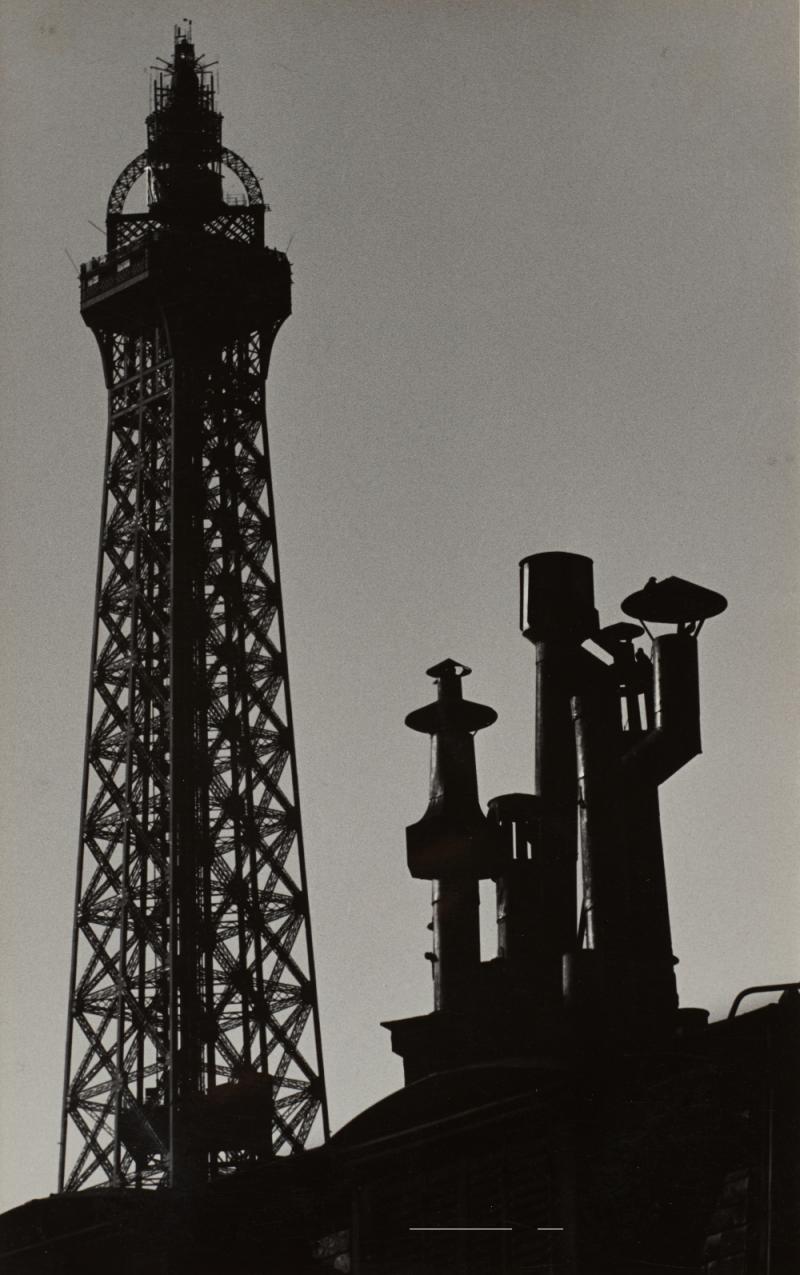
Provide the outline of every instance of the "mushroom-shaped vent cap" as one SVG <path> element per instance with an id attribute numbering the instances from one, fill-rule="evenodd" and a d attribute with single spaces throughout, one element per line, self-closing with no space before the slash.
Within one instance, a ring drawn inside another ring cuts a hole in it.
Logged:
<path id="1" fill-rule="evenodd" d="M 595 635 L 594 640 L 599 646 L 610 654 L 615 655 L 624 647 L 631 643 L 638 637 L 642 636 L 644 631 L 641 627 L 625 621 L 621 621 L 604 627 Z"/>
<path id="2" fill-rule="evenodd" d="M 492 724 L 497 718 L 496 712 L 491 708 L 463 699 L 462 688 L 462 679 L 470 674 L 470 668 L 457 661 L 447 659 L 427 669 L 427 674 L 436 680 L 437 687 L 437 701 L 413 712 L 405 718 L 406 725 L 415 730 L 433 735 L 446 731 L 460 730 L 472 733 Z"/>
<path id="3" fill-rule="evenodd" d="M 638 620 L 678 624 L 703 620 L 722 613 L 727 607 L 727 600 L 723 595 L 675 576 L 670 576 L 659 582 L 653 578 L 640 590 L 626 597 L 620 606 L 624 613 Z"/>
<path id="4" fill-rule="evenodd" d="M 426 670 L 426 675 L 440 682 L 443 678 L 461 678 L 469 675 L 472 671 L 469 667 L 455 660 L 448 658 Z"/>

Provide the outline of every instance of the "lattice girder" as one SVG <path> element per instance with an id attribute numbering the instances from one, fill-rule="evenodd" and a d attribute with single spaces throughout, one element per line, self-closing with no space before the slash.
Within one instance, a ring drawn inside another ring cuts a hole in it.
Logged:
<path id="1" fill-rule="evenodd" d="M 302 1149 L 324 1097 L 319 1061 L 315 998 L 308 948 L 308 922 L 264 420 L 265 361 L 257 332 L 224 342 L 194 363 L 194 458 L 181 468 L 180 362 L 161 327 L 101 336 L 109 379 L 109 433 L 98 587 L 71 1007 L 72 1033 L 65 1103 L 64 1189 L 103 1182 L 146 1186 L 168 1182 L 177 1162 L 163 1114 L 171 1102 L 179 1112 L 188 1097 L 175 1083 L 182 1066 L 199 1098 L 252 1073 L 271 1077 L 273 1088 L 272 1150 Z M 174 756 L 177 705 L 173 642 L 188 622 L 176 612 L 175 571 L 194 571 L 188 591 L 195 626 L 190 635 L 193 741 Z M 177 562 L 175 474 L 196 485 L 196 505 L 185 524 L 196 548 L 194 559 Z M 191 784 L 190 853 L 176 861 L 175 783 Z M 202 1149 L 207 1172 L 222 1172 L 250 1161 L 263 1151 L 222 1146 Z"/>

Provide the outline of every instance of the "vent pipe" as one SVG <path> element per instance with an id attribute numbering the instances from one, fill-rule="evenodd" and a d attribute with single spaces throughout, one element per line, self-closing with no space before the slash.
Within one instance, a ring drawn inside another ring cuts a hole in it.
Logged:
<path id="1" fill-rule="evenodd" d="M 474 1003 L 480 964 L 479 911 L 479 879 L 495 876 L 499 866 L 497 833 L 479 807 L 474 734 L 497 720 L 495 710 L 463 699 L 461 682 L 471 669 L 448 659 L 427 671 L 437 684 L 437 701 L 409 714 L 405 722 L 411 729 L 431 735 L 430 800 L 424 816 L 406 830 L 408 868 L 413 877 L 432 880 L 433 940 L 432 964 L 435 1010 L 464 1010 Z"/>
<path id="2" fill-rule="evenodd" d="M 551 940 L 561 955 L 574 951 L 576 930 L 577 791 L 575 742 L 570 701 L 574 689 L 581 644 L 598 630 L 598 617 L 594 606 L 593 565 L 591 558 L 566 552 L 544 552 L 527 557 L 520 562 L 521 606 L 521 628 L 524 636 L 535 646 L 536 658 L 534 791 L 541 805 L 548 870 L 549 897 L 547 902 Z"/>

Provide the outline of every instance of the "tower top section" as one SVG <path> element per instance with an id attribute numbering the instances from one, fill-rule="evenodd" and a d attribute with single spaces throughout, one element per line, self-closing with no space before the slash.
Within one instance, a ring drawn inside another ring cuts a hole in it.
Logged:
<path id="1" fill-rule="evenodd" d="M 88 326 L 106 331 L 134 331 L 167 307 L 191 316 L 196 334 L 210 321 L 214 331 L 259 330 L 271 340 L 290 309 L 291 272 L 286 255 L 264 246 L 264 217 L 266 209 L 260 183 L 246 161 L 222 144 L 222 115 L 217 109 L 213 65 L 196 53 L 190 23 L 175 27 L 173 55 L 155 67 L 146 149 L 127 164 L 113 185 L 107 207 L 107 254 L 90 260 L 81 268 L 81 309 Z M 134 188 L 146 197 L 129 200 Z"/>
<path id="2" fill-rule="evenodd" d="M 166 221 L 201 221 L 222 206 L 222 116 L 215 108 L 215 84 L 210 69 L 196 53 L 189 25 L 184 29 L 176 25 L 172 61 L 162 61 L 153 86 L 153 109 L 147 120 L 147 164 L 148 202 L 155 215 Z"/>
<path id="3" fill-rule="evenodd" d="M 107 206 L 108 250 L 126 249 L 145 239 L 159 238 L 166 232 L 209 236 L 251 246 L 263 244 L 264 199 L 259 180 L 246 161 L 222 144 L 222 116 L 217 107 L 213 64 L 196 53 L 190 22 L 174 28 L 174 48 L 170 59 L 157 58 L 152 87 L 151 111 L 147 117 L 147 148 L 126 165 L 112 187 Z M 138 182 L 146 194 L 146 211 L 129 209 L 128 199 Z M 226 171 L 235 180 L 229 185 L 223 181 Z"/>

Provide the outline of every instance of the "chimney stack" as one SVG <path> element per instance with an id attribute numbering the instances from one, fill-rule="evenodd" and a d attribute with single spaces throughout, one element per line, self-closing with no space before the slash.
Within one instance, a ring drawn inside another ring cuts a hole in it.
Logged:
<path id="1" fill-rule="evenodd" d="M 495 831 L 482 812 L 478 798 L 474 734 L 496 721 L 495 710 L 463 699 L 461 682 L 471 669 L 448 659 L 426 671 L 437 682 L 437 701 L 409 714 L 405 722 L 410 728 L 431 736 L 430 800 L 426 812 L 419 821 L 406 829 L 408 868 L 413 877 L 432 880 L 434 950 L 430 955 L 433 968 L 435 1010 L 462 1010 L 474 1001 L 480 964 L 478 879 L 492 877 L 498 869 L 498 845 Z"/>

